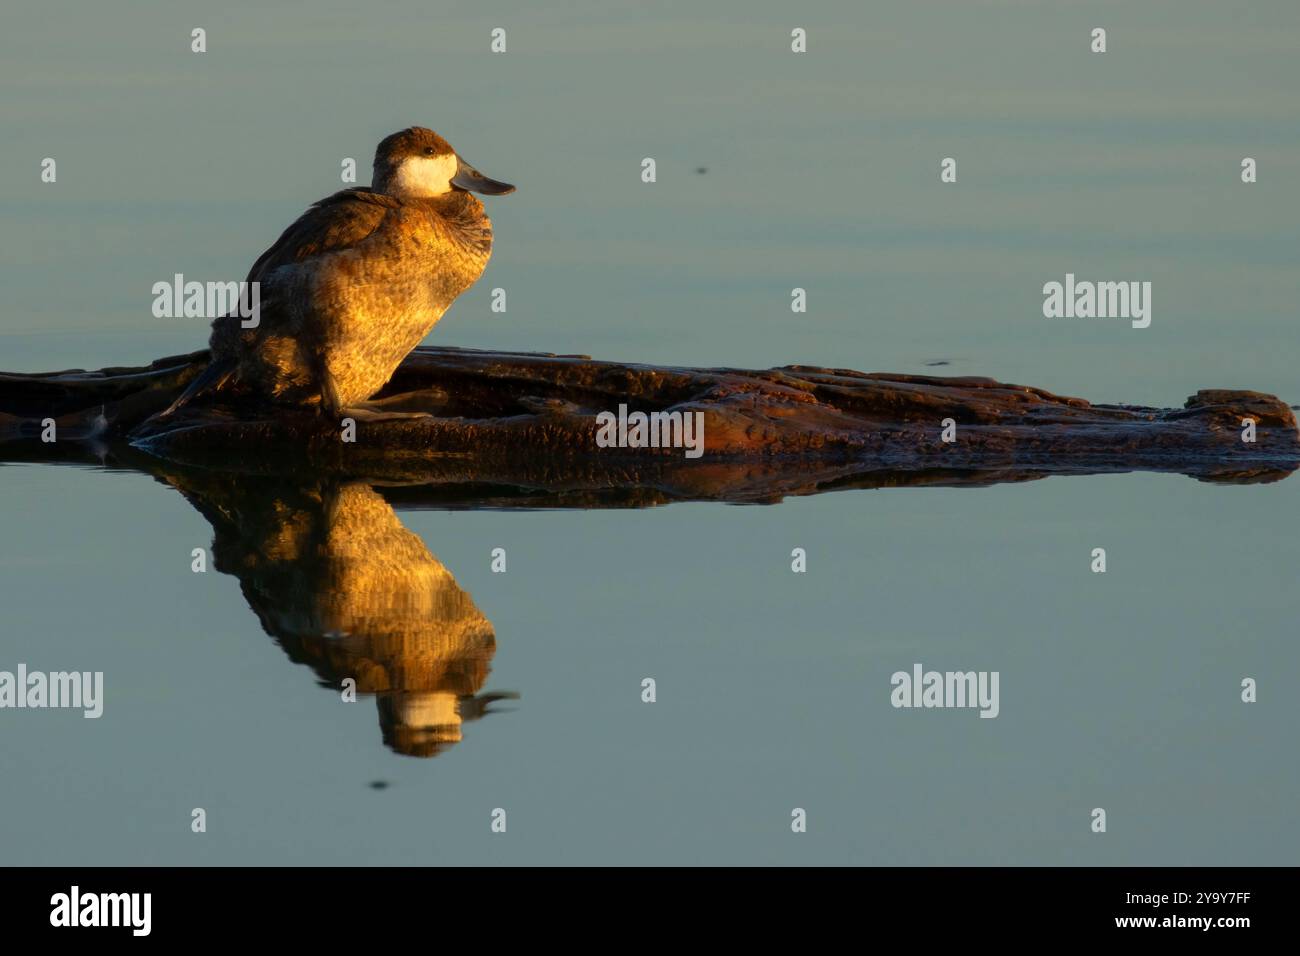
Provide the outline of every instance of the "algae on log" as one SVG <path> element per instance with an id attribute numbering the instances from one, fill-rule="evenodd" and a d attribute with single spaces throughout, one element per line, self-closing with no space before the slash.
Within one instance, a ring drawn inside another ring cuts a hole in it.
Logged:
<path id="1" fill-rule="evenodd" d="M 1300 438 L 1292 409 L 1276 397 L 1252 391 L 1201 390 L 1178 410 L 1101 404 L 983 378 L 902 375 L 795 366 L 764 370 L 696 369 L 601 362 L 580 356 L 421 347 L 410 354 L 378 398 L 386 408 L 430 413 L 430 418 L 358 423 L 355 442 L 341 442 L 339 427 L 308 410 L 268 406 L 237 396 L 189 406 L 166 422 L 151 421 L 207 363 L 207 351 L 160 359 L 145 367 L 33 374 L 0 373 L 0 460 L 105 460 L 157 473 L 148 460 L 261 475 L 302 475 L 383 483 L 388 497 L 418 506 L 638 506 L 676 500 L 769 501 L 836 488 L 908 485 L 975 485 L 1065 475 L 1143 470 L 1173 472 L 1228 483 L 1278 480 L 1300 467 Z M 681 449 L 597 447 L 595 415 L 622 405 L 635 412 L 701 412 L 704 420 L 704 455 L 688 460 Z M 55 419 L 58 442 L 40 442 L 41 421 Z M 941 440 L 945 418 L 956 421 L 955 442 Z M 1255 422 L 1255 442 L 1242 440 L 1246 419 Z"/>

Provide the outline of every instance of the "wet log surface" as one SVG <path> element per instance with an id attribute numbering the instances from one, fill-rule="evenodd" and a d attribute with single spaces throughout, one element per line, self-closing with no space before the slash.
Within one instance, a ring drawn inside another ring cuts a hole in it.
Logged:
<path id="1" fill-rule="evenodd" d="M 431 413 L 429 418 L 357 423 L 355 441 L 341 441 L 339 425 L 308 410 L 263 405 L 238 396 L 213 404 L 195 403 L 164 423 L 150 421 L 206 364 L 207 352 L 163 358 L 143 367 L 31 374 L 0 373 L 0 461 L 70 461 L 161 472 L 200 469 L 301 480 L 375 483 L 392 502 L 409 507 L 638 507 L 680 500 L 760 502 L 842 488 L 911 485 L 982 485 L 1060 475 L 1159 470 L 1227 484 L 1279 480 L 1300 466 L 1300 439 L 1293 410 L 1277 397 L 1252 391 L 1201 389 L 1177 409 L 1098 404 L 984 378 L 901 375 L 796 366 L 759 370 L 676 368 L 594 361 L 586 357 L 421 347 L 409 356 L 379 397 L 387 408 Z M 624 404 L 630 411 L 704 413 L 704 454 L 689 460 L 681 448 L 598 448 L 595 415 Z M 41 442 L 42 420 L 55 419 L 57 442 Z M 947 417 L 957 422 L 955 442 L 940 440 Z M 1255 421 L 1256 442 L 1242 441 L 1244 419 Z"/>

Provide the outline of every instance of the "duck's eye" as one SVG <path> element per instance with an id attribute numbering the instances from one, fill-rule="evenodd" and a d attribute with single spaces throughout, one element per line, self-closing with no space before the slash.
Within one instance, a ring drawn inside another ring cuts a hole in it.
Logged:
<path id="1" fill-rule="evenodd" d="M 426 146 L 423 151 L 427 155 L 432 155 L 435 153 L 435 149 L 430 146 Z"/>

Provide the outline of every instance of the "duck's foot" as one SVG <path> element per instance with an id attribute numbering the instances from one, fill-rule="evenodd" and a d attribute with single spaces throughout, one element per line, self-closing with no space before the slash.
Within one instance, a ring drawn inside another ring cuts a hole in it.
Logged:
<path id="1" fill-rule="evenodd" d="M 380 398 L 374 398 L 358 403 L 373 411 L 418 411 L 434 414 L 447 406 L 450 398 L 446 390 L 441 388 L 432 387 L 390 395 Z"/>
<path id="2" fill-rule="evenodd" d="M 375 422 L 404 420 L 427 419 L 435 417 L 430 412 L 421 412 L 386 410 L 369 402 L 364 402 L 342 408 L 338 414 L 338 418 L 351 418 L 359 422 Z"/>

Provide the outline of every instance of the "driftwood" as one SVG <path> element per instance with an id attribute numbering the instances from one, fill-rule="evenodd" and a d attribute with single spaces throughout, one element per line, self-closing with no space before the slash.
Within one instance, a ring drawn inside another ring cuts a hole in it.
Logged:
<path id="1" fill-rule="evenodd" d="M 410 354 L 378 399 L 388 408 L 429 412 L 430 418 L 358 423 L 355 442 L 340 441 L 339 425 L 306 410 L 260 405 L 240 396 L 191 406 L 164 423 L 149 421 L 204 367 L 207 352 L 163 358 L 143 367 L 32 374 L 0 374 L 0 460 L 104 462 L 159 474 L 181 468 L 378 485 L 387 500 L 408 506 L 467 507 L 646 506 L 680 499 L 762 502 L 840 488 L 909 485 L 979 485 L 1049 476 L 1142 470 L 1181 473 L 1212 482 L 1239 483 L 1279 480 L 1300 466 L 1300 438 L 1292 409 L 1273 395 L 1237 390 L 1199 390 L 1179 410 L 1100 404 L 982 378 L 879 374 L 796 366 L 759 371 L 660 367 L 594 361 L 584 356 L 421 348 Z M 703 412 L 704 455 L 691 461 L 678 449 L 597 447 L 595 415 L 623 405 L 644 412 Z M 57 442 L 40 441 L 41 421 L 55 419 Z M 940 440 L 946 418 L 957 423 L 954 443 Z M 1255 422 L 1255 442 L 1242 441 L 1245 419 Z"/>
<path id="2" fill-rule="evenodd" d="M 357 424 L 356 442 L 341 442 L 339 426 L 305 410 L 267 407 L 238 396 L 188 408 L 169 422 L 151 421 L 203 367 L 207 352 L 161 359 L 147 367 L 0 376 L 0 461 L 72 462 L 141 470 L 178 492 L 211 523 L 213 567 L 238 579 L 246 601 L 269 637 L 323 686 L 339 689 L 350 678 L 359 693 L 374 696 L 380 738 L 395 753 L 429 758 L 459 743 L 466 726 L 519 694 L 487 687 L 498 638 L 490 620 L 421 538 L 402 526 L 396 508 L 637 507 L 690 499 L 756 503 L 835 489 L 913 485 L 981 485 L 1053 475 L 1147 470 L 1185 473 L 1203 480 L 1235 483 L 1278 480 L 1300 466 L 1300 440 L 1291 408 L 1272 396 L 1242 391 L 1200 391 L 1178 410 L 1099 405 L 981 378 L 938 378 L 798 367 L 762 371 L 680 369 L 596 362 L 583 357 L 435 349 L 413 352 L 380 398 L 386 406 L 432 413 L 427 419 Z M 623 404 L 640 411 L 703 412 L 705 454 L 692 461 L 679 449 L 597 448 L 595 415 Z M 955 443 L 940 440 L 946 417 L 957 422 Z M 1255 421 L 1256 442 L 1241 441 L 1243 418 Z"/>

